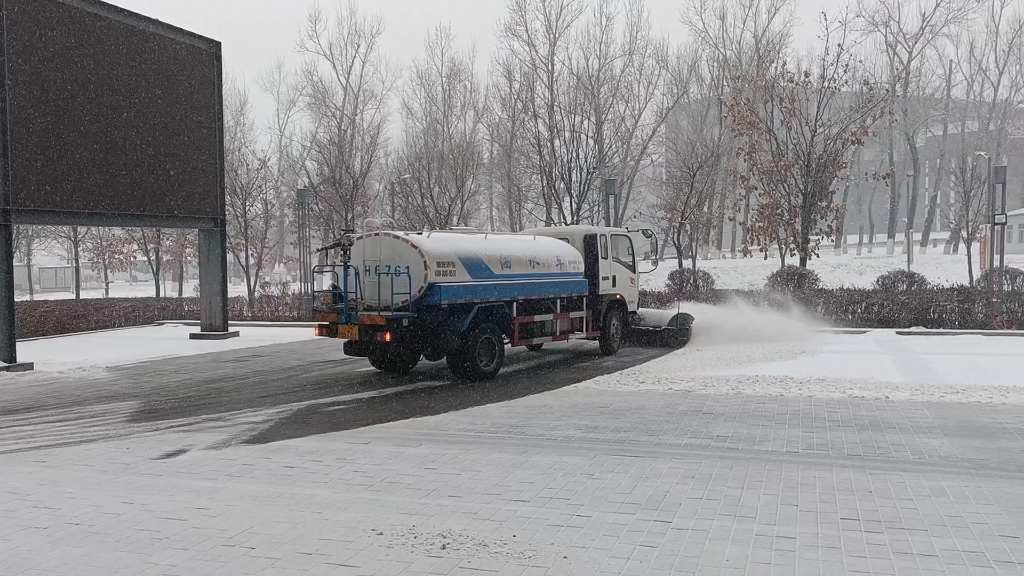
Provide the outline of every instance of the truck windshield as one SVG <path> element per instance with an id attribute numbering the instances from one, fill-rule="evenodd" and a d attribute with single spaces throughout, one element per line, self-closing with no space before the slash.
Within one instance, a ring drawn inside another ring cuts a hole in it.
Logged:
<path id="1" fill-rule="evenodd" d="M 633 273 L 637 272 L 634 258 L 634 252 L 630 236 L 620 235 L 612 235 L 611 244 L 613 261 L 621 265 Z"/>

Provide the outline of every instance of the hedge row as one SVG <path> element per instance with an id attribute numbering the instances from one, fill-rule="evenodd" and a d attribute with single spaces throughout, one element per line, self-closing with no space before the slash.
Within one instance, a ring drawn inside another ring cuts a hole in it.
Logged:
<path id="1" fill-rule="evenodd" d="M 990 312 L 986 291 L 961 286 L 957 287 L 935 287 L 917 290 L 897 291 L 870 289 L 819 289 L 789 294 L 765 290 L 718 290 L 699 298 L 702 303 L 721 304 L 737 298 L 756 307 L 784 310 L 797 306 L 809 315 L 836 327 L 865 328 L 907 328 L 920 327 L 934 329 L 992 329 L 994 317 Z M 1009 291 L 1004 294 L 1005 317 L 1006 323 L 1024 329 L 1024 291 Z M 676 301 L 667 291 L 653 291 L 643 290 L 639 301 L 642 307 L 665 308 L 674 305 Z"/>
<path id="2" fill-rule="evenodd" d="M 764 290 L 714 290 L 702 294 L 699 301 L 711 304 L 722 304 L 736 298 L 758 307 L 786 310 L 798 305 L 808 314 L 835 326 L 859 328 L 905 328 L 988 329 L 993 327 L 993 317 L 989 314 L 986 291 L 965 287 L 951 287 L 903 291 L 891 291 L 872 289 L 820 289 L 788 294 Z M 16 305 L 18 338 L 49 336 L 94 330 L 146 325 L 165 320 L 199 320 L 199 303 L 197 298 L 111 298 L 103 299 L 22 301 Z M 259 295 L 249 306 L 243 297 L 230 298 L 229 315 L 232 321 L 310 321 L 309 302 L 297 294 Z M 1008 291 L 1005 295 L 1006 322 L 1024 329 L 1024 291 Z M 668 290 L 642 290 L 640 296 L 641 307 L 669 308 L 678 301 Z"/>
<path id="3" fill-rule="evenodd" d="M 175 320 L 199 320 L 200 310 L 198 297 L 180 298 L 127 298 L 18 301 L 16 307 L 17 339 L 29 338 L 152 324 L 158 321 Z M 308 300 L 296 294 L 267 294 L 257 296 L 249 307 L 244 297 L 229 298 L 229 318 L 234 321 L 311 321 Z"/>

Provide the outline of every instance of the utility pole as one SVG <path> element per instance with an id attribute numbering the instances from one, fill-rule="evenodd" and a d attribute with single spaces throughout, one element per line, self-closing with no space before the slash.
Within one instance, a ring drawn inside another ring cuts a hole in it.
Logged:
<path id="1" fill-rule="evenodd" d="M 613 227 L 618 214 L 613 217 L 612 210 L 612 198 L 615 197 L 615 207 L 616 213 L 618 208 L 617 189 L 617 181 L 613 178 L 604 178 L 605 193 L 603 195 L 603 206 L 605 214 L 605 227 Z"/>

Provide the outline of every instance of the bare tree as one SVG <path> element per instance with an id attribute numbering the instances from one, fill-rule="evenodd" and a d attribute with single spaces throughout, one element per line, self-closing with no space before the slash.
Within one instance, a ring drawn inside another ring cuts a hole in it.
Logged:
<path id="1" fill-rule="evenodd" d="M 104 289 L 104 297 L 110 297 L 110 291 L 111 275 L 117 272 L 130 272 L 134 259 L 135 247 L 123 230 L 114 228 L 96 228 L 85 240 L 83 248 L 85 254 L 90 260 L 93 271 L 101 275 Z"/>
<path id="2" fill-rule="evenodd" d="M 247 94 L 245 90 L 229 82 L 225 91 L 225 161 L 226 205 L 229 248 L 244 274 L 249 302 L 253 302 L 264 269 L 277 246 L 273 232 L 276 217 L 278 213 L 273 173 L 268 152 L 260 146 Z"/>
<path id="3" fill-rule="evenodd" d="M 357 221 L 370 213 L 372 200 L 368 185 L 371 178 L 379 168 L 387 146 L 387 132 L 390 116 L 388 104 L 397 76 L 394 69 L 384 59 L 380 49 L 384 28 L 382 18 L 362 16 L 352 2 L 331 21 L 320 8 L 313 8 L 308 17 L 297 48 L 306 58 L 302 74 L 305 109 L 308 113 L 310 126 L 307 136 L 308 158 L 302 171 L 316 197 L 320 227 L 325 235 L 336 236 L 341 229 L 354 228 Z"/>
<path id="4" fill-rule="evenodd" d="M 740 93 L 729 97 L 728 106 L 739 153 L 748 172 L 740 177 L 742 184 L 756 196 L 757 204 L 753 217 L 747 225 L 749 235 L 765 250 L 774 243 L 780 245 L 780 259 L 787 252 L 798 257 L 802 268 L 817 251 L 816 238 L 834 236 L 838 211 L 834 199 L 834 185 L 839 174 L 846 169 L 850 149 L 861 146 L 882 113 L 884 92 L 855 75 L 855 59 L 845 18 L 833 23 L 823 14 L 823 47 L 821 53 L 804 66 L 795 66 L 785 59 L 767 63 L 762 73 L 751 74 L 745 83 L 757 93 L 755 98 Z"/>
<path id="5" fill-rule="evenodd" d="M 523 142 L 524 135 L 531 132 L 529 117 L 532 104 L 529 100 L 531 77 L 525 67 L 510 54 L 506 52 L 497 56 L 492 65 L 489 84 L 489 105 L 487 109 L 487 136 L 490 144 L 489 169 L 493 179 L 496 200 L 499 207 L 498 220 L 506 230 L 516 232 L 527 227 L 526 219 L 528 215 L 538 219 L 533 212 L 534 207 L 544 205 L 533 192 L 539 179 L 535 175 L 531 146 Z"/>
<path id="6" fill-rule="evenodd" d="M 952 89 L 954 77 L 954 66 L 953 61 L 949 60 L 948 64 L 944 69 L 943 80 L 945 85 L 942 104 L 940 136 L 938 142 L 938 153 L 932 170 L 933 174 L 932 188 L 928 202 L 927 211 L 920 244 L 920 253 L 926 253 L 930 235 L 938 213 L 938 206 L 941 189 L 947 170 L 947 151 L 952 101 Z"/>
<path id="7" fill-rule="evenodd" d="M 899 122 L 898 131 L 909 156 L 911 193 L 907 210 L 909 227 L 913 227 L 921 181 L 923 174 L 918 143 L 920 134 L 928 119 L 927 106 L 922 103 L 926 98 L 927 60 L 937 40 L 952 29 L 962 24 L 972 12 L 978 0 L 933 0 L 917 3 L 909 3 L 904 0 L 858 0 L 856 7 L 858 21 L 862 30 L 874 38 L 885 59 L 886 72 L 896 115 Z M 887 231 L 888 244 L 887 252 L 892 254 L 895 241 L 900 189 L 892 179 L 890 189 L 890 207 Z M 894 153 L 890 153 L 890 170 L 895 170 Z"/>
<path id="8" fill-rule="evenodd" d="M 476 76 L 474 52 L 457 48 L 454 35 L 447 26 L 439 26 L 425 39 L 423 56 L 413 62 L 401 99 L 403 125 L 402 140 L 396 159 L 399 173 L 410 175 L 403 185 L 401 220 L 417 228 L 446 229 L 453 226 L 468 226 L 479 206 L 485 157 L 484 122 L 485 105 L 483 91 Z"/>
<path id="9" fill-rule="evenodd" d="M 987 201 L 986 186 L 987 178 L 985 166 L 978 163 L 977 155 L 962 153 L 954 160 L 951 170 L 951 179 L 957 195 L 959 213 L 955 223 L 967 255 L 967 264 L 970 284 L 974 285 L 974 271 L 972 257 L 974 242 L 980 238 L 986 219 L 986 205 Z"/>
<path id="10" fill-rule="evenodd" d="M 279 263 L 284 261 L 289 227 L 289 193 L 297 187 L 299 176 L 298 171 L 304 160 L 303 153 L 309 150 L 298 146 L 299 135 L 297 125 L 301 119 L 303 90 L 301 79 L 290 70 L 284 60 L 278 59 L 263 72 L 258 81 L 258 85 L 262 91 L 270 97 L 273 104 L 273 112 L 269 123 L 270 153 L 273 172 L 274 201 L 276 206 L 274 243 L 276 247 L 276 258 Z"/>
<path id="11" fill-rule="evenodd" d="M 34 300 L 35 292 L 33 273 L 33 266 L 36 254 L 41 250 L 45 250 L 52 240 L 45 227 L 20 225 L 15 227 L 14 240 L 15 256 L 23 261 L 26 267 L 28 292 L 30 300 Z"/>
<path id="12" fill-rule="evenodd" d="M 138 228 L 126 228 L 125 233 L 130 240 L 136 252 L 143 255 L 153 277 L 155 298 L 160 298 L 164 295 L 162 292 L 163 266 L 166 255 L 165 251 L 167 239 L 167 231 L 158 228 L 154 229 Z"/>
<path id="13" fill-rule="evenodd" d="M 67 247 L 73 268 L 75 299 L 81 299 L 81 257 L 84 244 L 92 233 L 92 229 L 87 227 L 71 226 L 56 226 L 47 228 L 44 233 L 54 241 L 63 244 Z"/>
<path id="14" fill-rule="evenodd" d="M 789 49 L 793 20 L 793 3 L 789 0 L 692 0 L 684 5 L 683 22 L 708 54 L 709 64 L 715 71 L 713 75 L 718 81 L 716 95 L 719 105 L 718 126 L 726 135 L 722 163 L 726 170 L 736 175 L 743 174 L 744 168 L 736 150 L 730 120 L 725 112 L 725 103 L 730 94 L 745 94 L 753 99 L 757 97 L 744 85 L 744 78 L 760 72 L 759 67 L 778 60 Z M 740 187 L 738 191 L 735 178 L 720 178 L 715 193 L 708 200 L 708 210 L 716 224 L 705 231 L 703 246 L 721 253 L 724 223 L 727 217 L 732 221 L 734 229 L 730 250 L 734 255 L 736 251 L 736 231 L 743 233 L 739 243 L 745 247 L 748 243 L 747 225 L 751 208 L 751 192 Z"/>
<path id="15" fill-rule="evenodd" d="M 582 0 L 509 0 L 506 18 L 502 20 L 499 30 L 500 50 L 519 62 L 526 77 L 524 85 L 528 87 L 529 139 L 531 144 L 544 212 L 544 221 L 549 224 L 557 222 L 576 223 L 594 216 L 595 205 L 590 198 L 590 186 L 598 171 L 596 151 L 590 149 L 582 127 L 586 105 L 580 85 L 572 81 L 571 54 L 574 29 L 587 9 Z"/>
<path id="16" fill-rule="evenodd" d="M 697 263 L 699 246 L 714 218 L 707 210 L 709 198 L 715 193 L 717 182 L 725 176 L 723 168 L 724 148 L 726 135 L 717 119 L 720 115 L 713 68 L 699 46 L 677 54 L 677 72 L 673 89 L 677 91 L 676 105 L 667 120 L 664 138 L 664 185 L 659 204 L 660 211 L 666 227 L 669 231 L 669 240 L 676 250 L 678 267 L 683 268 L 683 255 L 688 253 L 693 271 L 693 290 L 697 290 Z"/>

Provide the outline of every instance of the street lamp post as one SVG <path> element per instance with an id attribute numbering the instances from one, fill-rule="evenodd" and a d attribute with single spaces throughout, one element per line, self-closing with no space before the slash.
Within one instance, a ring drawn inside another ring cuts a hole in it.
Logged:
<path id="1" fill-rule="evenodd" d="M 986 188 L 988 195 L 988 228 L 989 236 L 988 251 L 987 255 L 988 259 L 987 267 L 989 271 L 987 285 L 990 307 L 990 314 L 994 314 L 994 268 L 995 264 L 994 255 L 995 242 L 994 233 L 995 207 L 995 201 L 994 188 L 992 182 L 992 159 L 990 155 L 984 152 L 976 152 L 975 156 L 982 156 L 987 160 L 986 175 Z"/>
<path id="2" fill-rule="evenodd" d="M 992 192 L 994 200 L 994 187 L 998 184 L 1001 190 L 1001 196 L 999 214 L 1001 215 L 999 225 L 1000 232 L 999 236 L 1000 256 L 999 255 L 998 289 L 997 293 L 1000 304 L 1001 312 L 1004 318 L 1006 314 L 1004 294 L 1003 295 L 1004 283 L 1005 257 L 1006 229 L 1007 231 L 1005 215 L 1007 211 L 1006 197 L 1007 177 L 1007 165 L 993 166 L 990 176 L 992 180 Z M 996 228 L 996 217 L 994 213 L 993 218 L 993 234 Z"/>

